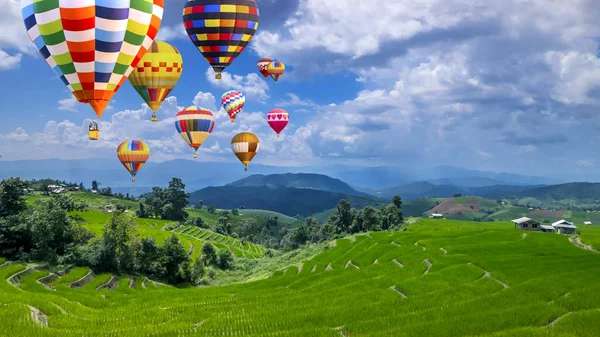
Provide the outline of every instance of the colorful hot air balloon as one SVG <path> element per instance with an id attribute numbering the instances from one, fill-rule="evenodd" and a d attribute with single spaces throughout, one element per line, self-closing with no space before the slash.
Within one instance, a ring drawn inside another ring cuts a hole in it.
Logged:
<path id="1" fill-rule="evenodd" d="M 148 159 L 150 155 L 149 147 L 144 141 L 136 140 L 131 140 L 129 141 L 125 141 L 120 144 L 117 149 L 117 154 L 118 158 L 123 165 L 130 173 L 132 177 L 132 182 L 135 182 L 135 177 L 138 172 L 142 167 Z"/>
<path id="2" fill-rule="evenodd" d="M 215 125 L 214 116 L 210 110 L 202 108 L 198 109 L 194 106 L 191 106 L 179 112 L 176 116 L 175 127 L 183 139 L 187 142 L 189 146 L 195 149 L 194 156 L 195 159 L 197 156 L 196 152 L 212 132 Z"/>
<path id="3" fill-rule="evenodd" d="M 177 83 L 181 75 L 183 66 L 182 56 L 176 48 L 166 42 L 155 40 L 147 52 L 137 66 L 128 77 L 129 81 L 137 92 L 144 100 L 153 111 L 152 121 L 157 121 L 156 112 L 160 107 L 165 98 L 167 98 Z"/>
<path id="4" fill-rule="evenodd" d="M 237 157 L 245 166 L 245 171 L 248 171 L 248 166 L 258 151 L 259 149 L 259 140 L 257 136 L 249 132 L 242 132 L 233 137 L 231 143 L 233 152 Z"/>
<path id="5" fill-rule="evenodd" d="M 244 49 L 251 40 L 257 29 L 259 21 L 259 11 L 255 0 L 188 0 L 183 11 L 183 23 L 189 37 L 215 71 L 215 79 L 221 79 L 221 73 Z"/>
<path id="6" fill-rule="evenodd" d="M 232 123 L 234 123 L 238 113 L 241 112 L 245 104 L 245 96 L 241 92 L 237 91 L 228 91 L 222 95 L 222 103 L 223 107 L 228 114 Z"/>
<path id="7" fill-rule="evenodd" d="M 269 65 L 272 61 L 270 58 L 262 58 L 257 62 L 257 66 L 259 71 L 265 78 L 269 76 L 269 74 L 267 70 Z"/>
<path id="8" fill-rule="evenodd" d="M 289 115 L 286 110 L 277 108 L 272 110 L 268 112 L 267 117 L 267 121 L 271 128 L 277 133 L 277 137 L 279 137 L 280 132 L 286 127 L 289 121 Z"/>
<path id="9" fill-rule="evenodd" d="M 272 61 L 268 66 L 267 71 L 270 76 L 277 82 L 278 80 L 284 72 L 285 70 L 285 66 L 283 62 L 277 61 Z"/>
<path id="10" fill-rule="evenodd" d="M 156 36 L 162 20 L 164 0 L 87 0 L 83 1 L 33 0 L 22 0 L 22 13 L 29 36 L 45 59 L 62 81 L 79 101 L 91 105 L 99 119 L 109 102 L 128 76 L 144 55 Z"/>

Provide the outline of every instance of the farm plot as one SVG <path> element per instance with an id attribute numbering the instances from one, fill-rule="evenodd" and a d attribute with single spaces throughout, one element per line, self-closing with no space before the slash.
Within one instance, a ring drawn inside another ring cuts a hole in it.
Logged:
<path id="1" fill-rule="evenodd" d="M 178 289 L 161 285 L 153 290 L 154 282 L 118 280 L 116 290 L 94 288 L 98 282 L 75 289 L 67 286 L 57 287 L 56 291 L 34 285 L 37 277 L 43 276 L 45 272 L 34 272 L 22 278 L 21 289 L 6 282 L 0 284 L 0 323 L 6 336 L 80 336 L 84 335 L 173 336 L 434 336 L 442 337 L 459 336 L 597 336 L 600 329 L 600 266 L 598 254 L 578 248 L 564 236 L 545 233 L 530 233 L 525 237 L 509 223 L 475 223 L 447 220 L 422 220 L 402 232 L 379 232 L 339 239 L 328 250 L 304 261 L 301 268 L 296 265 L 283 267 L 267 279 L 221 287 Z M 0 276 L 6 279 L 26 269 L 22 264 L 1 266 Z M 86 270 L 74 269 L 63 277 L 71 280 L 81 276 Z"/>

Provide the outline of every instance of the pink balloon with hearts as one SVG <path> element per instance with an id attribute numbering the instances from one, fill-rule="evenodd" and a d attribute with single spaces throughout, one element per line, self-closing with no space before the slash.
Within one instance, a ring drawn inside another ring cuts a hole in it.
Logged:
<path id="1" fill-rule="evenodd" d="M 277 133 L 278 138 L 281 132 L 287 125 L 289 121 L 289 113 L 283 109 L 277 108 L 268 112 L 267 117 L 267 121 L 271 128 Z"/>

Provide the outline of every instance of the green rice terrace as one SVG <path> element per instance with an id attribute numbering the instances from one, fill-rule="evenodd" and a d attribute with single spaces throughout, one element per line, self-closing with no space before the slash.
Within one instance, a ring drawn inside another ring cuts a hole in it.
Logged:
<path id="1" fill-rule="evenodd" d="M 0 283 L 0 334 L 4 336 L 430 336 L 521 336 L 525 337 L 545 336 L 600 336 L 600 227 L 592 226 L 582 228 L 581 237 L 515 230 L 512 224 L 420 219 L 398 232 L 372 232 L 331 241 L 325 251 L 312 255 L 308 254 L 298 263 L 281 265 L 267 278 L 229 285 L 181 289 L 157 283 L 144 277 L 118 277 L 108 274 L 95 275 L 86 268 L 47 270 L 40 266 L 0 261 L 0 277 L 8 281 Z M 241 246 L 233 239 L 196 228 L 181 227 L 174 230 L 192 243 L 210 240 L 247 254 L 262 256 L 263 249 L 257 245 Z M 162 224 L 158 224 L 147 233 L 158 233 Z M 308 245 L 297 253 L 307 252 L 312 248 Z M 274 258 L 260 257 L 266 263 Z"/>

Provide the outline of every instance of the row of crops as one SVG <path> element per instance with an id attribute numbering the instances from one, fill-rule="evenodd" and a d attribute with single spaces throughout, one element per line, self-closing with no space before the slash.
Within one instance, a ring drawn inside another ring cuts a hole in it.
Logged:
<path id="1" fill-rule="evenodd" d="M 259 245 L 249 242 L 245 242 L 238 239 L 197 227 L 191 226 L 181 226 L 175 230 L 175 232 L 184 236 L 185 237 L 190 238 L 204 242 L 209 242 L 214 245 L 218 249 L 227 249 L 232 251 L 234 255 L 238 257 L 257 258 L 264 256 L 265 248 Z"/>
<path id="2" fill-rule="evenodd" d="M 69 284 L 89 274 L 86 268 L 73 269 L 52 283 L 57 290 L 51 290 L 37 282 L 46 272 L 36 271 L 21 278 L 19 287 L 0 281 L 0 325 L 7 336 L 341 336 L 533 336 L 599 336 L 600 319 L 600 254 L 577 248 L 564 236 L 533 232 L 525 236 L 508 224 L 423 220 L 403 232 L 380 232 L 337 240 L 334 247 L 298 265 L 286 267 L 264 280 L 221 287 L 182 289 L 166 287 L 142 280 L 120 279 L 113 290 L 97 288 L 111 279 L 111 275 L 99 275 L 82 287 L 74 290 Z M 0 267 L 0 277 L 7 280 L 27 267 L 16 264 Z M 195 228 L 180 228 L 181 235 L 206 239 L 206 233 Z M 211 239 L 246 252 L 237 242 Z M 33 314 L 33 307 L 44 314 L 47 325 Z"/>

